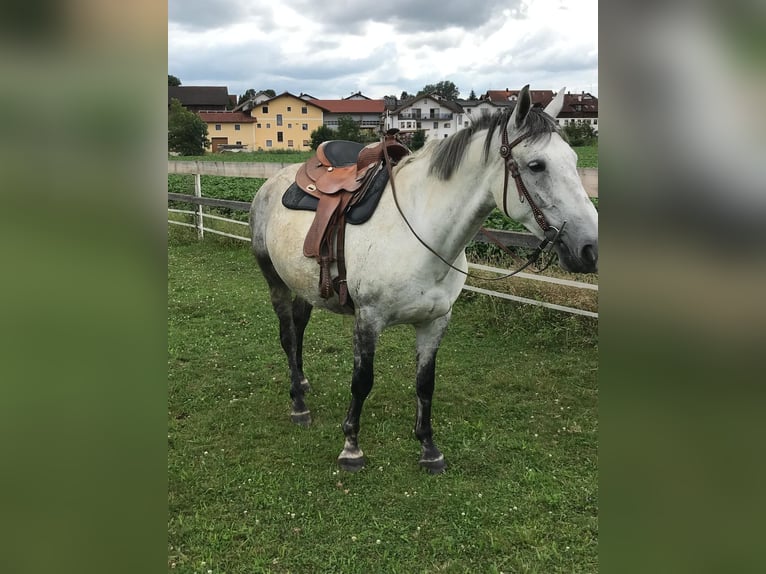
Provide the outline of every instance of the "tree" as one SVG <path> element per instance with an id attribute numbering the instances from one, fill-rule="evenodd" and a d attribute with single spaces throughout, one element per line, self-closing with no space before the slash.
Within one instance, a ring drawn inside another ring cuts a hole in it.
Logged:
<path id="1" fill-rule="evenodd" d="M 173 75 L 168 74 L 168 86 L 172 86 L 174 87 L 181 86 L 181 80 L 175 76 Z"/>
<path id="2" fill-rule="evenodd" d="M 471 90 L 468 100 L 471 101 L 475 101 L 478 99 L 474 91 L 475 90 Z"/>
<path id="3" fill-rule="evenodd" d="M 414 132 L 411 139 L 410 148 L 414 151 L 421 148 L 425 145 L 426 136 L 425 134 L 425 130 L 419 129 Z"/>
<path id="4" fill-rule="evenodd" d="M 240 96 L 238 100 L 238 105 L 246 101 L 255 97 L 259 93 L 256 89 L 251 88 L 247 90 Z M 270 88 L 266 90 L 261 90 L 260 92 L 266 95 L 270 98 L 276 97 L 276 92 Z"/>
<path id="5" fill-rule="evenodd" d="M 399 99 L 402 101 L 404 101 L 410 99 L 412 96 L 406 91 L 402 91 Z"/>
<path id="6" fill-rule="evenodd" d="M 564 126 L 564 131 L 571 146 L 586 146 L 593 145 L 596 141 L 597 137 L 595 131 L 589 121 L 572 120 L 568 125 Z"/>
<path id="7" fill-rule="evenodd" d="M 447 100 L 453 101 L 459 98 L 459 90 L 453 82 L 449 81 L 441 81 L 436 84 L 429 84 L 423 87 L 417 94 L 417 96 L 433 93 L 435 93 Z"/>
<path id="8" fill-rule="evenodd" d="M 332 129 L 327 126 L 322 125 L 312 132 L 310 136 L 311 140 L 311 149 L 316 150 L 322 142 L 335 139 L 335 133 Z"/>
<path id="9" fill-rule="evenodd" d="M 203 155 L 205 146 L 210 142 L 207 137 L 208 131 L 207 124 L 196 114 L 184 108 L 178 99 L 172 98 L 168 118 L 168 150 L 177 152 L 182 155 Z"/>
<path id="10" fill-rule="evenodd" d="M 339 139 L 357 142 L 361 142 L 362 139 L 359 126 L 355 120 L 349 115 L 341 115 L 338 120 L 337 139 Z"/>

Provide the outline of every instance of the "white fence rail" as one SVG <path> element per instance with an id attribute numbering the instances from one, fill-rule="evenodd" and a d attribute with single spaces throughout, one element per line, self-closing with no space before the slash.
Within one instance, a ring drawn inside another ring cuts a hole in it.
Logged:
<path id="1" fill-rule="evenodd" d="M 203 206 L 215 206 L 244 211 L 249 210 L 250 203 L 246 202 L 207 198 L 202 195 L 201 178 L 202 174 L 235 177 L 267 177 L 271 175 L 251 175 L 255 173 L 261 174 L 271 171 L 276 172 L 287 164 L 265 164 L 245 163 L 168 161 L 168 172 L 194 175 L 194 195 L 168 193 L 168 201 L 182 202 L 196 204 L 196 209 L 190 210 L 168 208 L 168 212 L 192 216 L 195 222 L 191 223 L 169 218 L 167 223 L 196 229 L 198 236 L 201 240 L 206 232 L 248 242 L 250 239 L 248 223 L 203 212 Z M 462 289 L 512 301 L 539 306 L 569 313 L 598 318 L 598 313 L 576 308 L 517 296 L 473 286 L 465 285 Z M 574 288 L 598 291 L 598 285 L 536 274 L 520 272 L 510 279 L 531 280 L 545 282 Z M 538 242 L 531 234 L 494 230 L 489 231 L 508 245 L 527 247 L 535 247 Z M 206 218 L 243 226 L 248 229 L 247 236 L 222 231 L 205 225 Z M 499 274 L 509 274 L 509 270 L 479 264 L 469 263 L 469 268 Z M 475 240 L 481 242 L 489 242 L 480 231 Z M 253 168 L 252 166 L 272 166 L 276 168 Z M 597 175 L 595 193 L 592 197 L 597 197 Z"/>

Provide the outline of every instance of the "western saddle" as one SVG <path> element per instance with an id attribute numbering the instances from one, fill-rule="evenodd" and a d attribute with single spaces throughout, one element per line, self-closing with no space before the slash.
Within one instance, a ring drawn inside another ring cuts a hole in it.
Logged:
<path id="1" fill-rule="evenodd" d="M 376 174 L 382 170 L 387 158 L 392 167 L 411 151 L 397 140 L 394 135 L 400 130 L 393 129 L 386 132 L 381 141 L 365 146 L 359 143 L 342 140 L 327 141 L 320 144 L 315 155 L 308 159 L 299 169 L 296 175 L 295 182 L 304 192 L 318 199 L 315 217 L 304 241 L 303 252 L 305 256 L 316 258 L 320 267 L 320 294 L 322 298 L 329 298 L 337 291 L 341 305 L 354 308 L 348 294 L 344 253 L 345 219 L 347 210 L 362 199 Z M 336 260 L 338 268 L 338 277 L 330 278 L 330 266 Z"/>

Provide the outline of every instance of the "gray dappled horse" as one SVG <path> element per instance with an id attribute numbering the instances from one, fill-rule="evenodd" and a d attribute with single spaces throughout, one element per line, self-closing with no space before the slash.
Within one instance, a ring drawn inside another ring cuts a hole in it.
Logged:
<path id="1" fill-rule="evenodd" d="M 434 474 L 445 469 L 444 457 L 432 440 L 431 404 L 434 387 L 436 353 L 451 316 L 452 307 L 464 285 L 467 268 L 465 248 L 492 210 L 497 207 L 543 241 L 552 241 L 563 270 L 583 273 L 596 272 L 598 255 L 598 215 L 582 185 L 576 169 L 576 154 L 562 137 L 554 119 L 563 106 L 563 88 L 545 110 L 532 107 L 528 86 L 524 87 L 512 112 L 505 111 L 480 118 L 474 124 L 443 140 L 430 142 L 421 150 L 408 156 L 393 168 L 394 194 L 389 181 L 371 218 L 362 225 L 349 225 L 344 233 L 348 293 L 355 307 L 342 306 L 337 296 L 322 298 L 319 292 L 319 268 L 315 261 L 303 255 L 302 246 L 315 214 L 284 208 L 280 198 L 295 179 L 299 165 L 286 167 L 267 181 L 253 199 L 250 215 L 253 251 L 270 288 L 271 300 L 279 321 L 281 343 L 289 361 L 293 422 L 308 425 L 311 419 L 303 394 L 309 388 L 302 361 L 303 335 L 313 307 L 355 315 L 353 372 L 351 382 L 351 402 L 342 427 L 346 441 L 337 461 L 341 468 L 352 472 L 364 467 L 363 453 L 358 444 L 361 410 L 373 384 L 373 364 L 377 341 L 382 330 L 393 324 L 412 324 L 416 331 L 417 370 L 415 384 L 417 399 L 415 434 L 421 444 L 420 464 Z"/>

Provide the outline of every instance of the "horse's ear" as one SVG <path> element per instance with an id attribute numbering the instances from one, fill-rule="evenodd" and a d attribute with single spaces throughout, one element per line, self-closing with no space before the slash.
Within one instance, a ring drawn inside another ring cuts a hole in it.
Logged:
<path id="1" fill-rule="evenodd" d="M 547 105 L 544 111 L 553 118 L 556 118 L 561 111 L 563 106 L 564 99 L 565 87 L 562 87 L 558 92 L 551 102 Z"/>
<path id="2" fill-rule="evenodd" d="M 529 93 L 529 84 L 526 84 L 520 91 L 513 111 L 510 120 L 516 128 L 520 128 L 523 124 L 531 108 L 531 97 Z"/>

